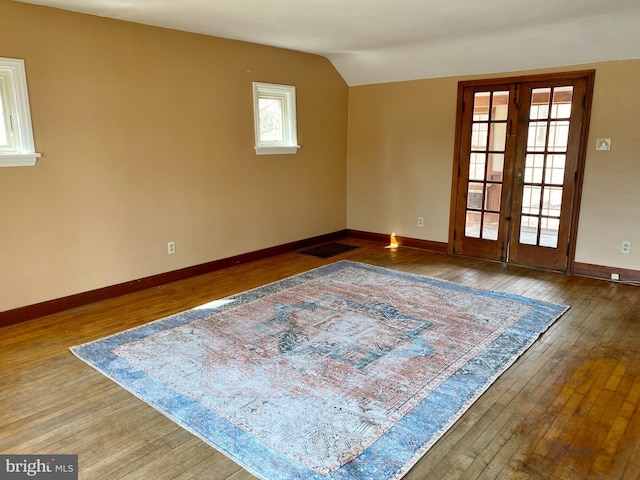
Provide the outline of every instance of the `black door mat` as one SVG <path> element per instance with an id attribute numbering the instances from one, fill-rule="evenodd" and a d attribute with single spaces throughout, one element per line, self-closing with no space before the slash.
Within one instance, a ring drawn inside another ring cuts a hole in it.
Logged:
<path id="1" fill-rule="evenodd" d="M 314 256 L 322 258 L 328 258 L 332 256 L 347 252 L 353 249 L 360 248 L 356 246 L 337 243 L 331 243 L 329 244 L 323 245 L 306 250 L 300 251 L 300 253 Z"/>

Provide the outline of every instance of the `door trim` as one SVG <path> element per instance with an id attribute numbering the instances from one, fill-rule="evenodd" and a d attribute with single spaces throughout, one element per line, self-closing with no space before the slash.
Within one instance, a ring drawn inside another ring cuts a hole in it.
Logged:
<path id="1" fill-rule="evenodd" d="M 575 252 L 585 167 L 588 144 L 589 131 L 595 76 L 595 69 L 534 75 L 516 76 L 462 81 L 458 82 L 454 151 L 450 208 L 449 234 L 447 252 L 452 255 L 457 255 L 454 248 L 456 231 L 455 224 L 457 211 L 458 183 L 461 159 L 461 147 L 463 124 L 463 92 L 466 87 L 496 86 L 545 81 L 555 81 L 584 79 L 586 83 L 585 91 L 583 121 L 578 154 L 574 197 L 570 226 L 571 230 L 567 255 L 567 266 L 565 273 L 573 274 L 575 267 Z"/>

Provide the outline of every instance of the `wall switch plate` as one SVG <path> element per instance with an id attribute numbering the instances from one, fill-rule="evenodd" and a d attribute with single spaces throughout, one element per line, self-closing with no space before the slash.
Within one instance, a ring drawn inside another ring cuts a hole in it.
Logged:
<path id="1" fill-rule="evenodd" d="M 609 151 L 611 148 L 611 138 L 597 138 L 596 141 L 596 150 L 601 151 Z"/>

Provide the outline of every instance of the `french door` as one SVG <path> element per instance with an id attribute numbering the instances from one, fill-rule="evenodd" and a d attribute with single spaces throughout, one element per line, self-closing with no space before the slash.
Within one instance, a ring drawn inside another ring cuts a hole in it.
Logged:
<path id="1" fill-rule="evenodd" d="M 564 271 L 572 267 L 581 185 L 594 72 L 577 72 L 570 74 L 530 77 L 500 81 L 462 82 L 459 87 L 459 98 L 456 159 L 452 213 L 452 235 L 453 253 L 458 254 Z"/>

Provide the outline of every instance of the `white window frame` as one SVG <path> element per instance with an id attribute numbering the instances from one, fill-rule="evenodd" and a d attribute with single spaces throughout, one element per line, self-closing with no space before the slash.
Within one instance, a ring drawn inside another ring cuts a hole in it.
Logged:
<path id="1" fill-rule="evenodd" d="M 272 84 L 257 82 L 253 82 L 254 125 L 255 131 L 255 150 L 257 155 L 282 154 L 295 154 L 300 147 L 297 142 L 296 107 L 295 86 Z M 260 98 L 278 98 L 283 106 L 282 113 L 282 125 L 284 137 L 283 141 L 278 142 L 261 139 L 260 117 L 259 102 Z"/>
<path id="2" fill-rule="evenodd" d="M 11 138 L 10 145 L 0 149 L 0 167 L 33 166 L 41 155 L 35 152 L 33 132 L 32 128 L 24 60 L 0 57 L 0 95 L 5 112 L 5 128 L 7 136 Z"/>

